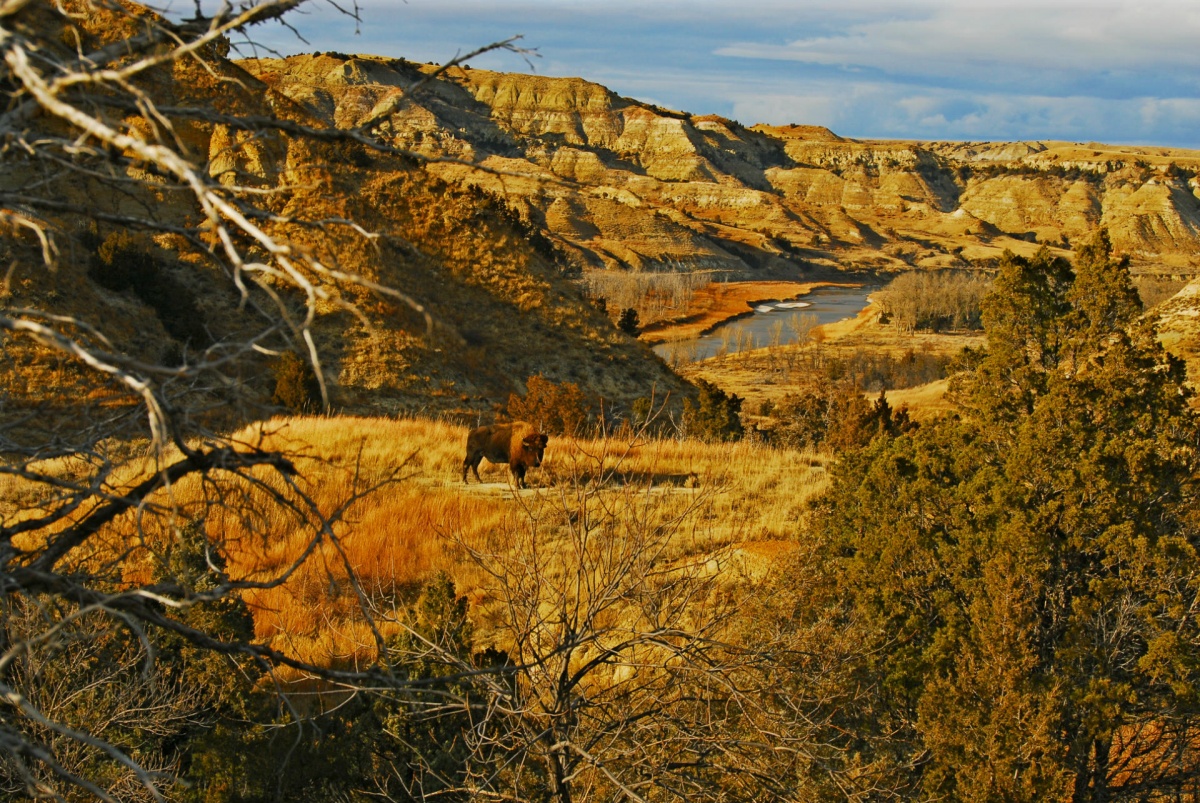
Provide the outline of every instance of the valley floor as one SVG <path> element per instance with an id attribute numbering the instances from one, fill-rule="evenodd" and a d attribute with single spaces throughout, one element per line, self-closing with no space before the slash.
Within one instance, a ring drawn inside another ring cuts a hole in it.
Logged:
<path id="1" fill-rule="evenodd" d="M 812 282 L 768 281 L 742 281 L 723 283 L 711 283 L 697 290 L 688 308 L 682 315 L 645 326 L 639 336 L 641 340 L 652 345 L 696 338 L 709 333 L 724 323 L 752 314 L 755 305 L 770 301 L 783 301 L 800 299 L 819 287 L 838 286 L 858 286 L 857 283 L 820 281 Z"/>
<path id="2" fill-rule="evenodd" d="M 766 406 L 779 403 L 785 396 L 810 390 L 832 362 L 841 362 L 853 369 L 855 362 L 874 363 L 891 361 L 902 364 L 920 361 L 946 364 L 965 348 L 981 349 L 986 342 L 982 332 L 949 333 L 905 332 L 882 322 L 879 308 L 872 303 L 853 318 L 818 327 L 806 343 L 755 349 L 703 360 L 680 368 L 685 377 L 704 379 L 744 399 L 743 409 L 754 421 L 757 413 Z M 918 421 L 947 411 L 952 408 L 944 396 L 949 383 L 941 377 L 926 382 L 887 384 L 864 388 L 872 399 L 883 389 L 893 407 L 906 406 Z"/>
<path id="3" fill-rule="evenodd" d="M 513 490 L 506 465 L 482 464 L 483 485 L 460 479 L 467 429 L 444 421 L 418 418 L 303 417 L 274 420 L 246 429 L 240 438 L 292 454 L 303 481 L 299 488 L 325 514 L 347 506 L 334 531 L 338 543 L 327 541 L 280 586 L 248 593 L 257 637 L 285 652 L 320 665 L 370 662 L 374 657 L 374 642 L 355 593 L 384 608 L 404 603 L 432 577 L 442 571 L 471 602 L 473 619 L 486 624 L 494 582 L 468 555 L 475 549 L 496 550 L 503 539 L 552 521 L 569 530 L 598 505 L 627 521 L 688 522 L 677 540 L 667 545 L 664 560 L 707 560 L 732 583 L 761 576 L 796 543 L 807 502 L 826 487 L 826 457 L 814 452 L 773 449 L 754 443 L 708 444 L 687 440 L 658 440 L 634 436 L 599 439 L 551 438 L 542 467 L 528 472 L 529 491 Z M 314 534 L 302 519 L 272 521 L 266 532 L 245 529 L 241 518 L 209 516 L 209 528 L 223 528 L 231 576 L 249 579 L 275 576 L 309 548 Z M 179 486 L 175 494 L 184 501 L 202 489 Z"/>

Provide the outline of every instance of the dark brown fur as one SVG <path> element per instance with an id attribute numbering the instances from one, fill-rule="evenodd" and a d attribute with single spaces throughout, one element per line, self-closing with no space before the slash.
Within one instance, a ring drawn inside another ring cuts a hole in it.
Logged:
<path id="1" fill-rule="evenodd" d="M 467 483 L 468 470 L 473 471 L 477 481 L 482 482 L 477 467 L 484 457 L 491 463 L 507 463 L 518 488 L 526 487 L 524 479 L 527 468 L 540 466 L 548 440 L 547 436 L 538 432 L 532 425 L 520 420 L 511 423 L 480 427 L 469 434 L 467 439 L 466 454 L 463 464 L 463 482 Z"/>

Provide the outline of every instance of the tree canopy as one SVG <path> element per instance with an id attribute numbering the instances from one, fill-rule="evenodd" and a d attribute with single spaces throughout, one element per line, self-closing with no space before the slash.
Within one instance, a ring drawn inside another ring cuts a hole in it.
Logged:
<path id="1" fill-rule="evenodd" d="M 890 735 L 885 749 L 893 771 L 919 785 L 922 796 L 963 800 L 1146 800 L 1162 794 L 1195 794 L 1200 761 L 1200 625 L 1193 614 L 1200 601 L 1200 538 L 1195 521 L 1200 435 L 1179 364 L 1161 349 L 1133 294 L 1126 263 L 1115 259 L 1103 231 L 1081 250 L 1074 266 L 1043 251 L 1031 259 L 1006 254 L 983 310 L 989 346 L 975 368 L 954 381 L 962 412 L 897 437 L 876 439 L 867 449 L 844 458 L 814 520 L 826 546 L 827 574 L 872 646 L 867 673 L 879 696 L 852 727 Z"/>

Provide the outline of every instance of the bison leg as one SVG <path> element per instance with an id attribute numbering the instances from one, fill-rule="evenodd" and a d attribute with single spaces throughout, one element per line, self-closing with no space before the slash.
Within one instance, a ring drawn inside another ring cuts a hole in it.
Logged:
<path id="1" fill-rule="evenodd" d="M 463 467 L 463 481 L 465 485 L 468 482 L 467 477 L 468 469 L 473 472 L 478 482 L 482 485 L 482 480 L 478 471 L 478 466 L 482 459 L 482 454 L 470 454 L 470 452 L 464 460 Z"/>
<path id="2" fill-rule="evenodd" d="M 525 480 L 526 467 L 522 464 L 519 463 L 510 465 L 510 469 L 516 480 L 517 489 L 526 488 L 527 486 Z"/>

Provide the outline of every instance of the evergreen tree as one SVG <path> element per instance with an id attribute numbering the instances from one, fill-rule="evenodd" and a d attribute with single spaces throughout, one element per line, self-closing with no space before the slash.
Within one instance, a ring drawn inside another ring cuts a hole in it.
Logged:
<path id="1" fill-rule="evenodd" d="M 696 379 L 696 385 L 699 391 L 698 401 L 694 405 L 689 399 L 684 402 L 684 420 L 689 435 L 707 441 L 725 442 L 737 440 L 743 437 L 744 430 L 740 417 L 740 413 L 743 400 L 735 394 L 728 394 L 716 385 L 703 379 Z"/>
<path id="2" fill-rule="evenodd" d="M 618 321 L 618 328 L 632 337 L 636 337 L 640 330 L 640 323 L 637 311 L 633 308 L 627 308 L 621 314 Z"/>
<path id="3" fill-rule="evenodd" d="M 1145 800 L 1161 794 L 1195 794 L 1200 759 L 1200 624 L 1190 612 L 1200 603 L 1200 535 L 1195 526 L 1200 437 L 1179 364 L 1162 351 L 1148 325 L 1135 323 L 1126 270 L 1098 236 L 1076 266 L 1076 287 L 1065 264 L 1042 253 L 1031 260 L 1007 256 L 985 310 L 989 352 L 959 385 L 967 404 L 963 414 L 894 438 L 881 438 L 837 464 L 833 486 L 817 512 L 817 530 L 830 544 L 827 567 L 843 602 L 867 623 L 873 650 L 868 673 L 881 692 L 873 710 L 859 711 L 859 726 L 891 737 L 883 752 L 897 772 L 917 778 L 926 796 L 957 800 Z"/>
<path id="4" fill-rule="evenodd" d="M 988 336 L 988 352 L 975 374 L 975 386 L 967 395 L 967 403 L 989 416 L 1006 418 L 1030 412 L 1037 396 L 1044 392 L 1047 375 L 1058 366 L 1065 337 L 1063 330 L 1070 307 L 1066 296 L 1072 276 L 1069 264 L 1043 248 L 1031 260 L 1005 251 L 991 290 L 982 303 L 982 320 Z"/>
<path id="5" fill-rule="evenodd" d="M 292 352 L 285 352 L 274 365 L 273 373 L 276 381 L 272 403 L 297 413 L 310 413 L 321 409 L 322 405 L 320 386 L 312 365 Z"/>
<path id="6" fill-rule="evenodd" d="M 1076 333 L 1076 340 L 1084 349 L 1076 358 L 1083 359 L 1089 351 L 1100 347 L 1104 339 L 1112 333 L 1126 329 L 1142 312 L 1141 300 L 1131 280 L 1128 257 L 1113 259 L 1111 242 L 1106 229 L 1100 229 L 1077 253 L 1074 278 L 1068 298 L 1074 310 L 1072 325 Z"/>

